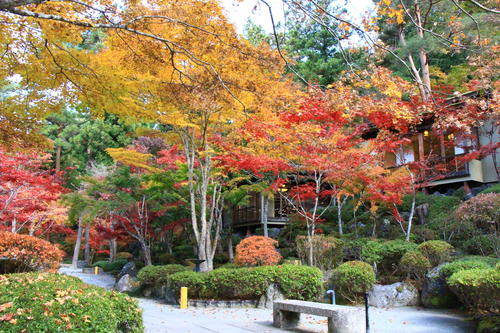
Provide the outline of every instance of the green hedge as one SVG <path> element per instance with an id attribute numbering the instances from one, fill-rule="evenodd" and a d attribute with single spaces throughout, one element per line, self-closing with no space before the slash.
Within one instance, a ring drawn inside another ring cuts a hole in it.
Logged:
<path id="1" fill-rule="evenodd" d="M 194 298 L 227 300 L 228 299 L 258 299 L 265 293 L 268 286 L 273 283 L 277 284 L 281 289 L 287 298 L 303 300 L 314 300 L 322 292 L 322 274 L 320 270 L 316 268 L 307 266 L 285 265 L 267 266 L 248 268 L 229 269 L 221 268 L 207 273 L 185 272 L 181 272 L 173 274 L 169 277 L 169 286 L 175 293 L 179 293 L 180 287 L 188 287 L 189 297 Z"/>
<path id="2" fill-rule="evenodd" d="M 500 184 L 496 184 L 496 185 L 491 186 L 484 190 L 480 192 L 480 194 L 495 193 L 500 193 Z"/>
<path id="3" fill-rule="evenodd" d="M 112 262 L 106 261 L 100 261 L 96 262 L 93 266 L 97 266 L 101 268 L 106 272 L 120 271 L 123 267 L 128 261 L 127 259 L 118 259 Z"/>
<path id="4" fill-rule="evenodd" d="M 450 259 L 453 248 L 453 246 L 448 243 L 444 241 L 438 240 L 427 241 L 422 243 L 418 245 L 417 250 L 421 252 L 422 254 L 426 256 L 430 263 L 433 267 L 445 262 Z"/>
<path id="5" fill-rule="evenodd" d="M 139 271 L 137 277 L 139 281 L 143 284 L 156 285 L 166 284 L 169 276 L 175 273 L 190 270 L 190 268 L 188 267 L 176 264 L 172 264 L 170 265 L 161 265 L 155 266 L 151 265 L 143 268 Z"/>
<path id="6" fill-rule="evenodd" d="M 335 287 L 336 292 L 344 299 L 352 303 L 359 303 L 364 293 L 371 289 L 376 280 L 373 268 L 367 263 L 359 261 L 350 261 L 341 265 L 334 270 L 330 281 Z"/>
<path id="7" fill-rule="evenodd" d="M 500 296 L 500 269 L 490 268 L 492 269 L 474 269 L 458 271 L 446 280 L 452 291 L 457 295 L 461 302 L 474 311 L 483 311 L 498 312 Z"/>
<path id="8" fill-rule="evenodd" d="M 103 333 L 116 332 L 143 332 L 142 313 L 136 301 L 125 295 L 120 293 L 85 284 L 77 278 L 64 275 L 45 273 L 19 273 L 21 274 L 0 275 L 0 332 L 4 333 L 25 332 L 66 332 L 66 331 Z"/>
<path id="9" fill-rule="evenodd" d="M 465 270 L 474 269 L 487 269 L 492 267 L 488 263 L 482 260 L 459 260 L 454 262 L 446 264 L 441 268 L 440 272 L 442 276 L 447 278 L 457 272 Z"/>
<path id="10" fill-rule="evenodd" d="M 431 264 L 427 257 L 417 250 L 409 251 L 404 254 L 399 263 L 399 267 L 400 271 L 406 274 L 407 278 L 418 280 L 423 280 L 427 271 L 431 268 Z"/>

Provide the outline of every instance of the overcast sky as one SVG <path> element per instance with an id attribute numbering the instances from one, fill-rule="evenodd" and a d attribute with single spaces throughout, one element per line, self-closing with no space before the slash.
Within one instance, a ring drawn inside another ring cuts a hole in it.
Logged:
<path id="1" fill-rule="evenodd" d="M 266 31 L 271 32 L 272 30 L 272 26 L 269 14 L 268 9 L 265 5 L 261 4 L 259 0 L 244 0 L 242 3 L 235 0 L 219 0 L 227 10 L 229 18 L 236 26 L 240 34 L 243 30 L 243 27 L 249 17 L 256 23 L 262 26 Z M 373 8 L 373 4 L 372 0 L 347 0 L 347 3 L 346 7 L 352 18 L 359 22 L 360 17 Z M 274 19 L 278 21 L 282 20 L 284 15 L 283 4 L 282 0 L 266 0 L 271 5 Z M 345 0 L 339 0 L 339 4 L 346 2 Z"/>

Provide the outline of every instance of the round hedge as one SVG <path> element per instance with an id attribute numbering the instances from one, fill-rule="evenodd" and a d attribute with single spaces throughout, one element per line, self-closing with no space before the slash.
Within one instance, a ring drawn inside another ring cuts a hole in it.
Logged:
<path id="1" fill-rule="evenodd" d="M 150 265 L 143 268 L 139 271 L 137 277 L 139 281 L 143 284 L 156 285 L 166 284 L 170 275 L 179 272 L 190 270 L 189 267 L 176 264 L 169 265 Z"/>
<path id="2" fill-rule="evenodd" d="M 498 312 L 499 301 L 500 297 L 500 270 L 494 268 L 489 269 L 474 269 L 458 271 L 452 275 L 447 280 L 448 285 L 453 292 L 457 295 L 461 302 L 474 311 L 483 311 Z"/>
<path id="3" fill-rule="evenodd" d="M 4 259 L 0 264 L 0 273 L 15 273 L 33 271 L 57 271 L 64 256 L 64 252 L 50 242 L 37 237 L 9 232 L 0 232 L 0 258 Z"/>
<path id="4" fill-rule="evenodd" d="M 244 239 L 237 245 L 235 251 L 236 253 L 234 263 L 240 266 L 254 266 L 275 265 L 279 263 L 283 258 L 277 250 L 276 247 L 279 243 L 277 241 L 271 238 L 263 236 L 252 236 Z"/>
<path id="5" fill-rule="evenodd" d="M 450 263 L 446 264 L 441 268 L 440 272 L 443 277 L 449 277 L 455 273 L 460 271 L 472 269 L 487 269 L 492 267 L 484 261 L 480 260 L 460 260 Z"/>
<path id="6" fill-rule="evenodd" d="M 453 246 L 448 243 L 444 241 L 438 240 L 430 240 L 432 241 L 427 241 L 420 244 L 417 248 L 420 252 L 426 256 L 430 263 L 433 267 L 445 262 L 449 260 L 453 249 Z"/>
<path id="7" fill-rule="evenodd" d="M 422 280 L 425 276 L 426 273 L 431 267 L 430 261 L 420 251 L 414 250 L 415 251 L 410 251 L 404 254 L 399 263 L 399 268 L 402 272 L 406 274 L 408 278 L 419 280 Z"/>
<path id="8" fill-rule="evenodd" d="M 142 314 L 137 302 L 124 294 L 103 289 L 98 287 L 87 285 L 77 278 L 69 276 L 49 273 L 21 273 L 17 274 L 0 275 L 0 332 L 6 333 L 23 332 L 37 332 L 37 333 L 66 331 L 104 333 L 120 332 L 137 333 L 143 332 Z"/>
<path id="9" fill-rule="evenodd" d="M 371 289 L 376 280 L 374 271 L 371 265 L 367 263 L 359 261 L 350 261 L 341 265 L 334 270 L 332 275 L 331 282 L 335 287 L 336 292 L 344 299 L 352 303 L 359 303 L 364 293 Z"/>

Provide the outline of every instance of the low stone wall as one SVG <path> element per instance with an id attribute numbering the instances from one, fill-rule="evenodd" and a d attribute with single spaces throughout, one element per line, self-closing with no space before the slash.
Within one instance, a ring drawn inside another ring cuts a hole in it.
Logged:
<path id="1" fill-rule="evenodd" d="M 216 307 L 217 308 L 255 308 L 259 305 L 257 300 L 232 300 L 228 301 L 210 300 L 188 300 L 188 306 L 200 308 Z"/>

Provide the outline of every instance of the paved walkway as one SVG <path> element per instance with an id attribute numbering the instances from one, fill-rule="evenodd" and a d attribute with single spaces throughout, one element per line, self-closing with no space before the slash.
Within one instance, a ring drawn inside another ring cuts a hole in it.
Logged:
<path id="1" fill-rule="evenodd" d="M 272 311 L 267 309 L 256 309 L 252 308 L 236 309 L 206 308 L 190 308 L 186 310 L 181 310 L 175 306 L 167 305 L 155 300 L 139 298 L 139 303 L 144 311 L 143 315 L 146 333 L 207 333 L 211 332 L 230 333 L 246 333 L 250 332 L 261 333 L 288 332 L 284 330 L 272 328 Z M 371 333 L 474 333 L 474 325 L 464 320 L 462 316 L 452 311 L 439 311 L 410 307 L 387 309 L 370 308 Z M 111 289 L 114 283 L 114 277 L 105 274 L 95 275 L 81 273 L 81 270 L 74 270 L 68 267 L 62 267 L 59 272 L 78 277 L 87 283 Z M 296 332 L 308 332 L 315 333 L 326 332 L 326 318 L 307 315 L 302 315 L 299 328 L 291 331 Z"/>

